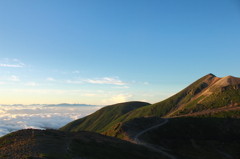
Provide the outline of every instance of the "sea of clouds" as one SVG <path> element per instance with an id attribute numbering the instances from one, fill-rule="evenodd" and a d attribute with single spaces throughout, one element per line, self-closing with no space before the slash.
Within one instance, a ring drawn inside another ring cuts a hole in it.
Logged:
<path id="1" fill-rule="evenodd" d="M 101 108 L 103 106 L 61 106 L 31 105 L 13 105 L 15 106 L 7 105 L 3 105 L 5 106 L 0 106 L 0 137 L 8 133 L 22 129 L 30 128 L 43 129 L 49 128 L 54 129 L 58 129 L 68 123 L 72 121 L 80 118 L 90 114 Z"/>

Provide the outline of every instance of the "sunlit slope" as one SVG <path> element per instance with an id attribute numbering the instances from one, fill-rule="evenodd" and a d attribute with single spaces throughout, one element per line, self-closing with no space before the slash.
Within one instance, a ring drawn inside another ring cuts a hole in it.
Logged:
<path id="1" fill-rule="evenodd" d="M 98 130 L 102 129 L 103 128 L 110 123 L 116 119 L 120 116 L 133 110 L 151 104 L 144 102 L 128 102 L 124 103 L 120 103 L 108 106 L 105 107 L 97 111 L 92 114 L 69 123 L 63 127 L 59 129 L 61 130 L 64 131 L 78 131 L 82 130 L 98 132 Z"/>
<path id="2" fill-rule="evenodd" d="M 219 112 L 224 112 L 225 115 L 231 111 L 231 115 L 229 116 L 228 114 L 228 117 L 238 117 L 236 115 L 239 110 L 240 102 L 240 78 L 238 78 L 231 76 L 228 76 L 221 78 L 214 83 L 214 84 L 210 86 L 205 90 L 198 95 L 197 98 L 194 98 L 184 105 L 179 109 L 173 113 L 172 112 L 172 116 L 180 116 L 184 115 L 191 116 L 211 114 L 215 114 Z M 234 116 L 233 111 L 235 111 L 235 115 Z"/>
<path id="3" fill-rule="evenodd" d="M 230 117 L 234 118 L 236 117 L 240 117 L 240 79 L 232 76 L 228 76 L 221 78 L 217 77 L 212 74 L 208 74 L 193 83 L 178 93 L 167 99 L 163 101 L 154 104 L 139 108 L 123 115 L 110 123 L 102 129 L 101 128 L 100 132 L 104 132 L 109 130 L 115 125 L 120 122 L 125 122 L 135 118 L 156 116 L 161 117 L 171 117 L 190 116 L 213 117 Z"/>
<path id="4" fill-rule="evenodd" d="M 119 109 L 123 109 L 125 107 L 119 107 L 118 104 L 106 107 L 86 117 L 72 122 L 68 124 L 59 130 L 69 131 L 73 131 L 84 130 L 99 132 L 104 132 L 117 123 L 127 121 L 134 118 L 148 116 L 156 116 L 161 117 L 167 114 L 176 110 L 183 104 L 188 102 L 191 98 L 191 97 L 195 96 L 200 92 L 211 84 L 212 84 L 214 80 L 219 79 L 210 73 L 196 81 L 180 92 L 165 100 L 152 105 L 148 104 L 144 104 L 138 107 L 134 107 L 134 109 L 127 108 L 128 111 L 124 111 L 124 113 L 120 113 Z M 128 107 L 136 102 L 130 102 L 128 103 L 123 104 Z M 114 111 L 116 106 L 118 111 Z"/>
<path id="5" fill-rule="evenodd" d="M 174 95 L 163 101 L 147 106 L 140 108 L 126 114 L 117 120 L 127 121 L 133 118 L 139 117 L 154 116 L 162 117 L 175 111 L 185 104 L 189 103 L 192 99 L 198 97 L 199 93 L 200 93 L 219 79 L 219 78 L 213 75 L 213 74 L 209 74 L 199 79 L 178 93 Z"/>
<path id="6" fill-rule="evenodd" d="M 85 130 L 98 132 L 102 133 L 109 130 L 113 126 L 120 122 L 125 122 L 135 118 L 156 116 L 159 117 L 177 117 L 186 116 L 217 117 L 240 117 L 240 79 L 232 76 L 228 76 L 221 78 L 217 77 L 213 74 L 209 74 L 199 79 L 178 93 L 172 96 L 167 99 L 157 103 L 151 105 L 147 103 L 141 103 L 143 102 L 135 103 L 137 102 L 122 103 L 125 107 L 118 106 L 118 104 L 106 107 L 84 118 L 75 121 L 61 128 L 61 130 L 68 131 L 72 131 Z M 129 105 L 137 105 L 133 107 Z"/>
<path id="7" fill-rule="evenodd" d="M 178 93 L 167 99 L 163 101 L 147 106 L 137 109 L 132 112 L 126 114 L 118 119 L 118 122 L 123 121 L 127 121 L 134 118 L 139 117 L 153 116 L 164 117 L 181 116 L 186 115 L 191 116 L 197 115 L 200 113 L 216 113 L 216 111 L 223 111 L 234 110 L 238 111 L 240 107 L 240 78 L 232 77 L 233 76 L 228 76 L 221 78 L 215 76 L 211 74 L 208 74 L 190 85 Z"/>

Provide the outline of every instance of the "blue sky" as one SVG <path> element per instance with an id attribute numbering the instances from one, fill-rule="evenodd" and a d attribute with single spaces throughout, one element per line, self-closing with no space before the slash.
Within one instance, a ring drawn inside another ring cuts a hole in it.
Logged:
<path id="1" fill-rule="evenodd" d="M 104 105 L 127 101 L 146 101 L 152 103 L 158 102 L 178 92 L 194 81 L 207 74 L 212 73 L 219 77 L 230 75 L 240 77 L 239 67 L 240 51 L 240 2 L 236 0 L 152 0 L 148 1 L 144 0 L 104 0 L 100 1 L 96 0 L 51 0 L 12 0 L 6 1 L 0 0 L 0 104 L 27 104 L 80 103 Z"/>

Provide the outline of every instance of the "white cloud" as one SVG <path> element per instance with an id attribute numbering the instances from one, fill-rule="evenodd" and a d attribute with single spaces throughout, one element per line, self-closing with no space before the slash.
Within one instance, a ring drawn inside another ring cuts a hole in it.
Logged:
<path id="1" fill-rule="evenodd" d="M 80 95 L 83 96 L 92 97 L 99 96 L 98 94 L 90 93 L 84 93 Z"/>
<path id="2" fill-rule="evenodd" d="M 50 77 L 46 79 L 49 81 L 54 81 L 56 80 Z"/>
<path id="3" fill-rule="evenodd" d="M 34 86 L 39 85 L 35 83 L 37 82 L 30 82 L 25 85 Z"/>
<path id="4" fill-rule="evenodd" d="M 48 93 L 53 94 L 58 94 L 65 93 L 69 92 L 64 90 L 50 89 L 1 89 L 1 91 L 8 91 L 18 93 L 24 92 L 27 93 L 33 93 L 46 94 L 50 94 Z"/>
<path id="5" fill-rule="evenodd" d="M 131 87 L 125 86 L 121 86 L 123 87 L 113 87 L 116 88 L 121 88 L 126 89 Z"/>
<path id="6" fill-rule="evenodd" d="M 5 67 L 23 67 L 23 65 L 13 64 L 5 64 L 1 63 L 0 66 Z"/>
<path id="7" fill-rule="evenodd" d="M 74 73 L 78 73 L 76 74 L 80 73 L 80 72 L 76 70 L 76 71 L 71 72 Z"/>
<path id="8" fill-rule="evenodd" d="M 96 111 L 97 110 L 101 108 L 102 107 L 96 106 L 92 106 L 64 107 L 45 107 L 41 105 L 37 106 L 0 106 L 0 136 L 2 136 L 10 132 L 15 131 L 20 129 L 31 128 L 39 128 L 37 129 L 50 128 L 57 129 L 72 121 L 85 116 Z"/>
<path id="9" fill-rule="evenodd" d="M 95 94 L 94 96 L 104 96 L 104 95 L 112 92 L 105 92 L 101 90 L 88 90 L 74 89 L 70 90 L 56 89 L 0 89 L 0 92 L 4 92 L 19 93 L 29 93 L 46 94 L 52 94 L 50 95 L 57 94 L 72 94 L 86 96 L 91 96 L 88 94 L 91 94 L 93 96 L 93 94 Z"/>
<path id="10" fill-rule="evenodd" d="M 148 97 L 152 97 L 156 95 L 148 94 L 143 94 L 142 96 Z"/>
<path id="11" fill-rule="evenodd" d="M 133 96 L 130 94 L 117 94 L 119 95 L 115 95 L 110 98 L 111 99 L 102 100 L 102 102 L 106 104 L 110 104 L 124 102 L 128 101 L 128 97 L 129 98 Z"/>
<path id="12" fill-rule="evenodd" d="M 57 70 L 52 70 L 53 72 L 57 72 L 63 74 L 79 74 L 81 72 L 77 70 L 71 71 Z"/>
<path id="13" fill-rule="evenodd" d="M 20 81 L 18 77 L 13 75 L 14 76 L 12 76 L 8 79 L 11 81 Z"/>
<path id="14" fill-rule="evenodd" d="M 75 81 L 67 80 L 67 83 L 74 84 L 80 84 L 84 82 L 80 81 Z"/>
<path id="15" fill-rule="evenodd" d="M 102 78 L 94 79 L 90 79 L 84 80 L 89 83 L 102 84 L 110 84 L 121 85 L 125 85 L 128 83 L 125 83 L 118 79 L 118 77 L 113 78 L 106 77 Z"/>
<path id="16" fill-rule="evenodd" d="M 4 58 L 4 59 L 0 61 L 0 66 L 3 67 L 17 67 L 15 68 L 19 67 L 23 67 L 25 64 L 21 62 L 19 61 L 21 60 L 15 59 Z"/>
<path id="17" fill-rule="evenodd" d="M 81 84 L 85 82 L 89 83 L 98 84 L 107 84 L 120 85 L 124 85 L 128 84 L 122 81 L 117 77 L 105 77 L 103 78 L 98 78 L 88 79 L 84 79 L 80 78 L 76 80 L 68 80 L 65 82 L 72 84 Z M 128 87 L 123 87 L 126 88 Z"/>

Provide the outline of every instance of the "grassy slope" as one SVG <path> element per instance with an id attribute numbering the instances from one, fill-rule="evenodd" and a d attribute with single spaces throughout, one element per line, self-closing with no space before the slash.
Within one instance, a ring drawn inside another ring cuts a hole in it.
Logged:
<path id="1" fill-rule="evenodd" d="M 136 104 L 135 102 L 121 103 L 121 106 L 118 104 L 105 107 L 98 111 L 84 118 L 79 119 L 68 124 L 60 129 L 66 131 L 75 131 L 84 130 L 98 132 L 102 133 L 110 128 L 119 122 L 125 122 L 130 120 L 130 119 L 149 116 L 156 116 L 161 117 L 178 108 L 182 104 L 189 102 L 189 100 L 208 86 L 204 81 L 215 77 L 214 75 L 208 74 L 193 83 L 183 90 L 169 98 L 165 100 L 151 105 L 149 104 L 145 104 L 141 105 L 140 103 Z M 140 104 L 140 106 L 130 106 L 133 105 L 137 105 Z"/>
<path id="2" fill-rule="evenodd" d="M 191 98 L 197 94 L 203 89 L 208 86 L 203 81 L 209 78 L 211 78 L 213 77 L 212 73 L 201 78 L 190 85 L 189 86 L 178 93 L 165 100 L 148 106 L 140 108 L 136 110 L 132 113 L 130 118 L 126 119 L 128 120 L 131 118 L 146 116 L 156 116 L 161 117 L 167 114 L 175 109 L 180 105 L 188 102 Z"/>
<path id="3" fill-rule="evenodd" d="M 128 141 L 133 139 L 137 133 L 138 133 L 146 129 L 161 123 L 165 120 L 161 118 L 154 116 L 156 117 L 151 117 L 143 118 L 145 117 L 131 119 L 130 121 L 124 122 L 120 122 L 116 124 L 103 133 L 102 134 L 109 136 L 116 137 L 124 140 L 128 140 Z"/>
<path id="4" fill-rule="evenodd" d="M 197 112 L 205 110 L 210 110 L 228 106 L 228 107 L 239 106 L 240 104 L 240 88 L 239 90 L 240 85 L 231 85 L 226 87 L 225 87 L 222 89 L 217 90 L 212 94 L 200 101 L 199 100 L 203 97 L 200 97 L 194 101 L 193 101 L 189 103 L 185 106 L 185 109 L 180 110 L 174 114 L 181 115 Z"/>
<path id="5" fill-rule="evenodd" d="M 103 128 L 108 124 L 124 114 L 130 111 L 144 106 L 149 105 L 149 103 L 143 102 L 127 102 L 125 103 L 121 103 L 108 106 L 105 107 L 99 110 L 92 114 L 80 119 L 74 121 L 68 124 L 61 128 L 60 129 L 60 130 L 65 131 L 78 131 L 82 130 L 98 132 L 99 130 Z"/>
<path id="6" fill-rule="evenodd" d="M 183 90 L 169 98 L 163 101 L 150 105 L 136 109 L 125 114 L 114 120 L 107 125 L 98 132 L 104 132 L 111 128 L 111 127 L 119 122 L 125 122 L 130 120 L 134 118 L 144 117 L 151 116 L 156 116 L 161 117 L 176 109 L 179 105 L 187 103 L 190 99 L 207 87 L 207 84 L 203 82 L 216 76 L 213 76 L 215 75 L 209 74 L 205 76 L 196 81 Z"/>
<path id="7" fill-rule="evenodd" d="M 122 140 L 95 133 L 82 131 L 80 132 L 66 132 L 54 130 L 34 130 L 34 135 L 32 135 L 33 129 L 27 129 L 14 132 L 0 138 L 0 158 L 7 159 L 18 159 L 31 158 L 64 159 L 82 158 L 95 159 L 130 159 L 134 158 L 143 159 L 147 158 L 152 159 L 165 159 L 165 157 L 158 153 L 152 151 L 145 147 L 138 145 Z"/>
<path id="8" fill-rule="evenodd" d="M 133 107 L 132 106 L 130 110 L 130 105 L 134 105 L 134 102 L 122 103 L 125 106 L 119 106 L 118 104 L 106 107 L 84 118 L 75 121 L 61 128 L 61 130 L 68 131 L 72 131 L 85 130 L 97 132 L 102 133 L 108 130 L 113 126 L 120 122 L 125 122 L 135 118 L 155 116 L 162 117 L 169 115 L 172 112 L 176 112 L 171 116 L 182 115 L 187 114 L 204 110 L 213 109 L 220 107 L 223 107 L 231 103 L 233 104 L 240 103 L 240 92 L 239 85 L 233 85 L 221 88 L 206 98 L 199 93 L 203 92 L 209 85 L 206 81 L 211 82 L 215 76 L 211 74 L 208 74 L 193 83 L 178 93 L 167 99 L 163 101 L 150 105 L 142 105 L 138 107 Z M 123 111 L 123 107 L 127 109 L 127 111 Z M 179 106 L 183 106 L 182 108 L 178 110 Z"/>

